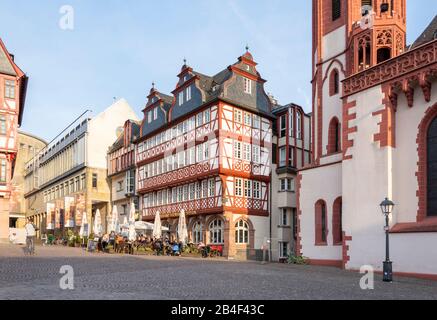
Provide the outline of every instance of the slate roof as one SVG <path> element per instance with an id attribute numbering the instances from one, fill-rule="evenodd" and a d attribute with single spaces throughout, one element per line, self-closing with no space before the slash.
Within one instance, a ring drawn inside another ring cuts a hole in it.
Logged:
<path id="1" fill-rule="evenodd" d="M 291 107 L 295 107 L 301 109 L 304 113 L 305 115 L 310 116 L 311 116 L 311 113 L 305 113 L 302 107 L 294 103 L 288 103 L 290 104 L 282 105 L 284 106 L 279 105 L 276 107 L 272 109 L 272 112 L 275 116 L 280 113 L 284 111 L 285 111 Z"/>
<path id="2" fill-rule="evenodd" d="M 164 102 L 164 109 L 168 112 L 170 109 L 173 103 L 174 98 L 173 97 L 173 96 L 168 95 L 158 92 L 159 96 L 161 97 Z"/>
<path id="3" fill-rule="evenodd" d="M 132 142 L 136 140 L 140 135 L 140 130 L 141 122 L 139 121 L 129 120 L 132 124 L 132 129 L 131 140 Z M 123 147 L 124 145 L 124 129 L 123 132 L 117 139 L 112 146 L 109 147 L 109 149 L 108 153 L 110 153 L 115 151 Z"/>
<path id="4" fill-rule="evenodd" d="M 8 53 L 3 50 L 0 47 L 0 73 L 6 74 L 8 75 L 17 76 L 17 74 L 15 70 L 7 56 Z"/>
<path id="5" fill-rule="evenodd" d="M 434 40 L 437 39 L 437 14 L 425 30 L 423 32 L 409 48 L 410 50 L 429 42 Z"/>
<path id="6" fill-rule="evenodd" d="M 171 123 L 185 116 L 194 112 L 209 103 L 218 99 L 228 103 L 236 105 L 248 110 L 252 110 L 262 115 L 273 119 L 274 115 L 271 111 L 271 103 L 267 95 L 264 90 L 264 81 L 256 69 L 256 65 L 251 54 L 247 51 L 243 56 L 239 57 L 237 62 L 232 65 L 225 68 L 212 76 L 206 75 L 197 71 L 185 64 L 182 67 L 177 86 L 173 92 L 174 96 L 167 96 L 159 92 L 156 93 L 162 97 L 165 103 L 164 107 L 165 111 L 169 111 L 167 120 Z M 169 122 L 155 121 L 147 124 L 144 121 L 141 133 L 141 138 L 145 138 L 168 124 Z M 190 80 L 193 76 L 197 77 L 196 85 L 191 89 L 191 98 L 180 103 L 179 98 L 180 89 L 186 82 Z M 248 94 L 244 92 L 244 83 L 242 80 L 245 72 L 257 78 L 252 87 L 252 94 Z M 147 107 L 153 103 L 149 100 Z M 189 77 L 185 76 L 189 73 Z"/>

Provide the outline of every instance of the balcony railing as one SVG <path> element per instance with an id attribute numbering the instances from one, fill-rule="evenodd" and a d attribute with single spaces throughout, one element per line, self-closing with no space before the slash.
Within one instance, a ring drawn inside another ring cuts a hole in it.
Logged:
<path id="1" fill-rule="evenodd" d="M 138 191 L 145 192 L 150 189 L 156 189 L 157 186 L 162 187 L 169 185 L 173 183 L 185 180 L 188 178 L 192 178 L 209 173 L 210 172 L 215 169 L 214 164 L 218 160 L 213 158 L 207 161 L 189 166 L 176 170 L 138 181 Z"/>
<path id="2" fill-rule="evenodd" d="M 408 73 L 413 72 L 437 62 L 437 39 L 424 45 L 420 46 L 401 55 L 386 61 L 343 80 L 344 96 L 349 96 L 366 89 L 392 80 Z"/>

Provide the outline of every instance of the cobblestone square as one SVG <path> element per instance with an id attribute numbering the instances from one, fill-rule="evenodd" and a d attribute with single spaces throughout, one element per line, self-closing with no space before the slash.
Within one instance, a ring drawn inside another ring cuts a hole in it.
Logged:
<path id="1" fill-rule="evenodd" d="M 141 300 L 179 299 L 184 300 L 209 300 L 213 299 L 230 300 L 240 299 L 244 300 L 335 299 L 437 299 L 437 282 L 397 277 L 395 283 L 389 284 L 382 283 L 381 276 L 375 275 L 375 289 L 370 291 L 361 290 L 359 283 L 361 275 L 333 268 L 306 266 L 295 266 L 276 264 L 264 264 L 253 262 L 241 262 L 222 260 L 206 260 L 187 258 L 106 255 L 86 252 L 80 249 L 60 247 L 37 247 L 37 255 L 33 257 L 25 256 L 23 248 L 18 246 L 0 245 L 0 299 L 35 299 L 54 300 L 61 299 L 74 300 L 79 299 L 88 300 L 105 299 L 124 300 L 128 299 Z M 62 275 L 58 272 L 63 265 L 71 265 L 74 269 L 74 290 L 61 290 L 59 284 Z"/>

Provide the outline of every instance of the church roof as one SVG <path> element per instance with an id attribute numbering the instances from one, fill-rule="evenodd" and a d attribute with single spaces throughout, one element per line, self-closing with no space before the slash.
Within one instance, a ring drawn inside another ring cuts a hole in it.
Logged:
<path id="1" fill-rule="evenodd" d="M 424 44 L 434 40 L 437 39 L 437 14 L 428 26 L 423 32 L 416 40 L 411 46 L 410 49 L 413 49 Z"/>

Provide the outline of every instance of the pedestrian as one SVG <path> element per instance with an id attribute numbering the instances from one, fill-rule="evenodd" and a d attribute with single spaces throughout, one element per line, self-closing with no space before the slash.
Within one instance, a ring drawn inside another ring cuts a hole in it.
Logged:
<path id="1" fill-rule="evenodd" d="M 29 255 L 34 255 L 35 253 L 35 243 L 36 229 L 34 225 L 32 220 L 29 217 L 25 226 L 26 238 L 26 245 Z"/>

